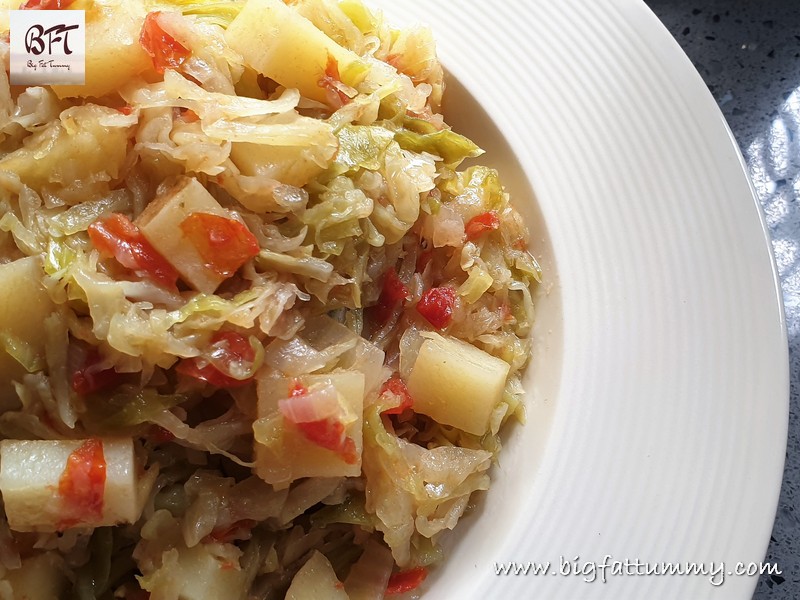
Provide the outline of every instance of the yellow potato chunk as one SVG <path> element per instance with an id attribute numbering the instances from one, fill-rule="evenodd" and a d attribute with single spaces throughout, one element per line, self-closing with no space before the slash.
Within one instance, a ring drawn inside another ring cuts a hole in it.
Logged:
<path id="1" fill-rule="evenodd" d="M 223 544 L 212 543 L 208 544 L 199 544 L 191 548 L 168 551 L 168 557 L 157 574 L 151 577 L 154 582 L 159 579 L 171 581 L 181 600 L 206 600 L 237 599 L 242 598 L 246 575 L 238 562 L 229 557 Z M 151 590 L 162 590 L 167 585 L 153 585 Z"/>
<path id="2" fill-rule="evenodd" d="M 364 79 L 366 71 L 358 55 L 336 43 L 296 11 L 279 0 L 249 0 L 240 13 L 227 28 L 225 36 L 229 46 L 242 55 L 247 65 L 285 87 L 299 89 L 303 96 L 322 102 L 326 100 L 325 89 L 318 84 L 325 75 L 329 57 L 336 61 L 342 82 L 354 88 Z"/>
<path id="3" fill-rule="evenodd" d="M 256 474 L 267 482 L 278 487 L 285 487 L 294 480 L 304 477 L 331 477 L 358 476 L 361 472 L 362 433 L 365 380 L 364 374 L 356 371 L 340 371 L 327 374 L 314 374 L 293 378 L 261 378 L 258 382 L 258 420 L 254 425 L 254 429 L 265 426 L 270 427 L 270 444 L 260 443 L 258 439 L 263 437 L 256 432 L 255 452 L 256 456 Z M 334 387 L 350 421 L 345 426 L 345 435 L 353 440 L 358 460 L 350 465 L 342 456 L 311 441 L 295 425 L 286 422 L 279 410 L 279 401 L 286 398 L 297 380 L 307 388 L 328 384 Z"/>
<path id="4" fill-rule="evenodd" d="M 57 552 L 43 552 L 24 559 L 20 568 L 11 570 L 6 573 L 5 579 L 10 585 L 13 591 L 13 597 L 17 600 L 56 600 L 61 597 L 67 582 L 66 571 L 63 559 Z"/>
<path id="5" fill-rule="evenodd" d="M 501 399 L 510 367 L 508 363 L 462 341 L 434 333 L 424 333 L 426 339 L 423 343 L 408 379 L 407 385 L 414 402 L 414 411 L 427 415 L 440 423 L 451 426 L 476 435 L 483 435 L 488 430 L 491 414 Z"/>
<path id="6" fill-rule="evenodd" d="M 192 213 L 206 213 L 231 218 L 231 213 L 222 207 L 200 182 L 193 178 L 183 177 L 171 188 L 153 200 L 137 219 L 136 223 L 145 237 L 176 269 L 184 280 L 197 290 L 207 293 L 213 293 L 226 277 L 208 267 L 198 251 L 183 235 L 179 225 Z"/>
<path id="7" fill-rule="evenodd" d="M 244 176 L 265 176 L 285 184 L 302 187 L 325 170 L 329 161 L 335 152 L 335 147 L 329 151 L 323 150 L 324 156 L 314 156 L 314 152 L 319 154 L 319 149 L 315 148 L 273 146 L 269 145 L 242 142 L 232 143 L 230 156 L 232 160 Z"/>
<path id="8" fill-rule="evenodd" d="M 310 599 L 319 600 L 349 600 L 348 594 L 344 590 L 343 586 L 336 576 L 332 566 L 326 557 L 318 551 L 314 551 L 311 557 L 296 574 L 286 595 L 286 600 L 306 600 Z"/>
<path id="9" fill-rule="evenodd" d="M 42 333 L 42 323 L 55 307 L 42 284 L 43 272 L 41 259 L 37 257 L 27 257 L 0 266 L 0 331 L 14 341 L 25 345 L 31 355 L 43 360 L 44 356 L 44 341 Z M 12 384 L 13 381 L 20 381 L 26 371 L 22 364 L 7 352 L 4 345 L 0 345 L 0 409 L 7 409 L 17 404 L 17 396 Z"/>
<path id="10" fill-rule="evenodd" d="M 85 85 L 61 85 L 51 86 L 59 98 L 72 97 L 99 97 L 116 91 L 131 79 L 147 70 L 152 69 L 152 61 L 142 48 L 139 41 L 144 18 L 147 12 L 141 0 L 127 0 L 117 3 L 94 3 L 86 12 L 86 70 Z"/>
<path id="11" fill-rule="evenodd" d="M 103 124 L 108 120 L 112 121 L 122 116 L 118 111 L 104 106 L 88 104 L 69 108 L 62 112 L 60 120 L 52 122 L 26 139 L 21 147 L 0 159 L 0 170 L 5 170 L 18 175 L 21 181 L 41 194 L 46 189 L 83 185 L 84 195 L 90 192 L 107 189 L 109 184 L 118 177 L 128 149 L 129 126 L 118 123 L 113 125 Z"/>

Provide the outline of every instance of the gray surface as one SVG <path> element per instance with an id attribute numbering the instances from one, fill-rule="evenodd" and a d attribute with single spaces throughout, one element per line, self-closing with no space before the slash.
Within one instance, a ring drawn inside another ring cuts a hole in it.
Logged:
<path id="1" fill-rule="evenodd" d="M 789 335 L 791 380 L 791 406 L 786 468 L 777 515 L 766 560 L 777 563 L 783 572 L 781 576 L 762 577 L 758 582 L 754 600 L 800 599 L 800 514 L 795 511 L 800 485 L 800 279 L 800 0 L 646 0 L 648 4 L 672 33 L 692 60 L 719 104 L 738 141 L 746 160 L 769 225 L 782 284 Z"/>

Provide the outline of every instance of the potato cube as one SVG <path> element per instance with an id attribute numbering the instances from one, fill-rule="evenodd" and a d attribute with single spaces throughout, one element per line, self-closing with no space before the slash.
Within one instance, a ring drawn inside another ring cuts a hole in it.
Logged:
<path id="1" fill-rule="evenodd" d="M 59 492 L 59 482 L 66 468 L 69 456 L 87 440 L 3 440 L 0 444 L 0 487 L 9 524 L 14 531 L 56 531 L 65 528 L 65 518 L 72 520 L 67 514 L 71 508 Z M 106 439 L 101 441 L 106 467 L 106 476 L 100 517 L 77 525 L 93 527 L 135 522 L 141 509 L 137 491 L 137 466 L 134 456 L 132 439 Z"/>
<path id="2" fill-rule="evenodd" d="M 5 579 L 10 585 L 13 591 L 13 597 L 17 600 L 56 600 L 61 597 L 67 582 L 66 571 L 63 558 L 56 552 L 43 552 L 24 559 L 20 568 L 11 570 L 6 573 Z"/>
<path id="3" fill-rule="evenodd" d="M 344 83 L 355 88 L 363 79 L 366 71 L 358 55 L 336 43 L 296 11 L 279 0 L 249 0 L 243 9 L 227 28 L 225 36 L 229 46 L 242 55 L 247 65 L 285 87 L 299 89 L 303 96 L 322 102 L 326 101 L 325 89 L 318 84 L 325 75 L 329 57 L 337 62 L 339 73 Z"/>
<path id="4" fill-rule="evenodd" d="M 226 277 L 209 268 L 196 248 L 183 235 L 180 226 L 184 219 L 193 213 L 201 212 L 231 218 L 231 213 L 223 208 L 201 183 L 194 178 L 182 177 L 176 184 L 153 200 L 137 219 L 136 223 L 145 237 L 176 269 L 184 280 L 200 292 L 213 293 Z"/>
<path id="5" fill-rule="evenodd" d="M 309 599 L 322 600 L 349 600 L 348 594 L 344 590 L 342 583 L 338 579 L 331 564 L 325 556 L 318 551 L 314 551 L 310 558 L 296 574 L 286 595 L 286 600 L 305 600 Z"/>
<path id="6" fill-rule="evenodd" d="M 60 85 L 52 86 L 53 91 L 61 98 L 70 97 L 99 97 L 109 93 L 115 93 L 126 83 L 139 74 L 153 68 L 152 61 L 142 48 L 139 42 L 143 21 L 147 11 L 140 0 L 126 0 L 125 2 L 105 3 L 94 3 L 86 11 L 86 73 L 84 85 Z"/>
<path id="7" fill-rule="evenodd" d="M 260 175 L 297 187 L 302 187 L 325 170 L 329 161 L 335 152 L 335 146 L 330 152 L 326 149 L 297 147 L 287 147 L 241 142 L 232 143 L 230 155 L 231 159 L 244 176 L 251 176 Z"/>
<path id="8" fill-rule="evenodd" d="M 69 107 L 61 113 L 59 120 L 51 122 L 26 138 L 24 145 L 0 158 L 0 169 L 18 175 L 21 182 L 43 195 L 48 191 L 62 192 L 62 188 L 82 190 L 79 200 L 88 199 L 87 195 L 106 193 L 109 187 L 120 176 L 128 149 L 130 126 L 120 122 L 113 125 L 103 123 L 109 117 L 120 118 L 120 113 L 111 108 L 94 104 Z"/>
<path id="9" fill-rule="evenodd" d="M 228 556 L 224 544 L 199 544 L 191 548 L 180 548 L 176 565 L 166 561 L 162 568 L 164 576 L 174 581 L 180 582 L 180 600 L 203 600 L 236 599 L 244 597 L 245 574 L 239 563 Z"/>
<path id="10" fill-rule="evenodd" d="M 452 426 L 476 435 L 483 435 L 487 431 L 492 412 L 501 399 L 510 367 L 508 363 L 462 341 L 434 333 L 424 333 L 425 340 L 409 375 L 407 385 L 414 402 L 414 411 L 427 415 L 440 423 Z"/>
<path id="11" fill-rule="evenodd" d="M 297 378 L 282 378 L 278 379 L 262 377 L 258 382 L 258 415 L 260 419 L 268 419 L 277 424 L 276 443 L 269 446 L 255 441 L 256 474 L 268 483 L 284 488 L 294 480 L 305 477 L 329 477 L 358 476 L 361 472 L 363 405 L 365 389 L 365 379 L 364 374 L 356 371 L 338 371 L 327 374 L 314 374 L 301 376 Z M 286 397 L 297 379 L 306 389 L 316 385 L 330 384 L 336 389 L 347 412 L 354 419 L 345 425 L 345 435 L 353 439 L 358 460 L 351 465 L 342 456 L 311 441 L 294 425 L 285 421 L 279 411 L 278 402 Z"/>
<path id="12" fill-rule="evenodd" d="M 42 333 L 42 324 L 46 317 L 54 310 L 54 305 L 41 282 L 44 274 L 40 257 L 27 257 L 0 266 L 0 331 L 16 341 L 26 345 L 33 355 L 44 358 L 44 341 Z M 4 346 L 0 344 L 0 411 L 16 406 L 18 398 L 11 382 L 20 381 L 26 370 L 17 360 L 7 353 Z"/>

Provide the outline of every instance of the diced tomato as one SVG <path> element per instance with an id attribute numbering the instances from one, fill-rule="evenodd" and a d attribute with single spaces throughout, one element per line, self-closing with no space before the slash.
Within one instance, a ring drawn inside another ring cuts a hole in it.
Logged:
<path id="1" fill-rule="evenodd" d="M 106 462 L 104 454 L 102 441 L 93 437 L 85 442 L 69 455 L 65 469 L 60 477 L 58 490 L 64 509 L 65 518 L 61 524 L 61 528 L 67 528 L 79 523 L 90 523 L 95 522 L 102 518 L 106 477 Z"/>
<path id="2" fill-rule="evenodd" d="M 175 435 L 168 430 L 162 427 L 157 425 L 151 426 L 149 431 L 148 438 L 156 444 L 160 444 L 170 442 L 175 439 Z"/>
<path id="3" fill-rule="evenodd" d="M 239 564 L 238 563 L 233 561 L 234 560 L 224 560 L 221 564 L 221 570 L 224 571 L 230 571 L 238 568 Z"/>
<path id="4" fill-rule="evenodd" d="M 511 306 L 505 302 L 500 305 L 499 309 L 502 316 L 503 323 L 508 324 L 515 322 L 515 318 L 513 314 Z"/>
<path id="5" fill-rule="evenodd" d="M 211 541 L 224 543 L 244 539 L 249 539 L 251 534 L 251 530 L 258 524 L 256 520 L 244 519 L 233 523 L 225 527 L 219 528 L 215 528 L 206 538 Z"/>
<path id="6" fill-rule="evenodd" d="M 89 238 L 94 246 L 104 258 L 113 258 L 124 267 L 131 270 L 139 276 L 149 279 L 165 287 L 175 288 L 178 277 L 178 272 L 152 245 L 144 236 L 136 225 L 125 216 L 118 213 L 113 213 L 99 219 L 90 225 L 88 229 Z"/>
<path id="7" fill-rule="evenodd" d="M 75 0 L 28 0 L 19 7 L 20 10 L 56 10 L 66 8 L 75 2 Z"/>
<path id="8" fill-rule="evenodd" d="M 437 288 L 432 288 L 424 292 L 416 307 L 417 311 L 432 325 L 438 329 L 442 329 L 448 326 L 452 320 L 454 306 L 456 297 L 456 293 L 454 289 L 450 287 L 439 287 Z"/>
<path id="9" fill-rule="evenodd" d="M 349 464 L 356 464 L 358 456 L 354 440 L 346 436 L 344 424 L 337 419 L 328 416 L 328 418 L 299 423 L 291 421 L 303 435 L 307 439 L 313 443 L 338 454 Z M 296 378 L 289 389 L 289 398 L 296 398 L 308 393 L 308 389 Z"/>
<path id="10" fill-rule="evenodd" d="M 337 109 L 350 102 L 352 99 L 337 86 L 342 83 L 337 60 L 329 53 L 325 72 L 322 78 L 318 81 L 318 85 L 324 89 L 327 97 L 328 104 Z"/>
<path id="11" fill-rule="evenodd" d="M 102 357 L 98 351 L 94 350 L 87 355 L 83 366 L 72 374 L 71 386 L 74 391 L 80 395 L 86 395 L 114 387 L 122 382 L 124 375 L 116 372 L 113 368 L 104 369 L 100 369 L 96 366 L 102 361 Z"/>
<path id="12" fill-rule="evenodd" d="M 298 379 L 295 379 L 289 391 L 289 398 L 295 398 L 301 396 L 308 393 L 308 388 L 303 385 Z"/>
<path id="13" fill-rule="evenodd" d="M 385 62 L 395 68 L 398 72 L 406 75 L 416 84 L 424 81 L 419 72 L 415 72 L 411 65 L 407 65 L 403 54 L 390 54 L 385 58 Z M 411 110 L 408 115 L 412 115 Z"/>
<path id="14" fill-rule="evenodd" d="M 489 211 L 473 217 L 465 226 L 466 237 L 469 241 L 476 239 L 485 233 L 499 228 L 500 224 L 499 217 L 495 211 Z"/>
<path id="15" fill-rule="evenodd" d="M 255 352 L 248 339 L 235 332 L 217 332 L 212 339 L 212 351 L 222 363 L 232 366 L 238 363 L 251 364 L 255 359 Z M 215 366 L 201 357 L 195 357 L 190 359 L 184 359 L 176 367 L 177 372 L 208 383 L 219 388 L 232 388 L 244 386 L 251 382 L 252 378 L 241 380 L 233 377 L 221 371 Z"/>
<path id="16" fill-rule="evenodd" d="M 403 72 L 401 63 L 402 61 L 402 54 L 389 54 L 385 59 L 386 63 L 392 66 L 400 72 Z"/>
<path id="17" fill-rule="evenodd" d="M 347 464 L 354 464 L 358 461 L 358 456 L 354 441 L 353 439 L 345 435 L 345 428 L 341 421 L 331 418 L 294 424 L 308 440 L 322 447 L 332 451 L 338 454 L 344 459 Z"/>
<path id="18" fill-rule="evenodd" d="M 433 258 L 433 250 L 425 250 L 418 255 L 416 263 L 416 270 L 418 273 L 422 273 Z"/>
<path id="19" fill-rule="evenodd" d="M 400 405 L 386 410 L 381 414 L 400 414 L 405 410 L 413 407 L 413 400 L 405 383 L 400 377 L 392 377 L 384 383 L 379 394 L 391 393 L 400 398 Z"/>
<path id="20" fill-rule="evenodd" d="M 387 586 L 386 595 L 397 595 L 406 593 L 419 587 L 426 578 L 428 574 L 427 568 L 423 567 L 418 567 L 395 573 L 390 576 Z"/>
<path id="21" fill-rule="evenodd" d="M 391 268 L 384 276 L 382 290 L 377 304 L 374 308 L 374 313 L 379 324 L 386 324 L 397 307 L 406 302 L 410 297 L 410 292 L 400 279 L 395 269 Z"/>
<path id="22" fill-rule="evenodd" d="M 224 277 L 230 277 L 248 260 L 257 255 L 260 249 L 257 239 L 244 224 L 236 220 L 208 213 L 197 212 L 191 214 L 181 222 L 180 227 L 187 239 L 197 250 L 209 269 Z"/>
<path id="23" fill-rule="evenodd" d="M 199 116 L 193 110 L 189 109 L 181 109 L 181 118 L 184 122 L 189 123 L 197 122 L 199 120 Z"/>
<path id="24" fill-rule="evenodd" d="M 163 74 L 166 69 L 177 69 L 191 56 L 191 52 L 162 28 L 158 21 L 161 11 L 153 11 L 146 14 L 139 41 L 141 46 L 151 58 L 155 69 L 158 73 Z"/>
<path id="25" fill-rule="evenodd" d="M 123 106 L 118 108 L 117 110 L 123 114 L 127 116 L 131 115 L 133 112 L 133 108 L 129 105 L 125 105 Z"/>

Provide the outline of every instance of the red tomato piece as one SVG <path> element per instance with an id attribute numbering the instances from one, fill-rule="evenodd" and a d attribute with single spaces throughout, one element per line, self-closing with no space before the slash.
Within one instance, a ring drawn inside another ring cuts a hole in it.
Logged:
<path id="1" fill-rule="evenodd" d="M 148 438 L 156 444 L 160 444 L 170 442 L 175 439 L 175 435 L 168 430 L 162 427 L 157 425 L 151 426 L 149 431 Z"/>
<path id="2" fill-rule="evenodd" d="M 71 384 L 72 389 L 80 395 L 86 395 L 114 387 L 120 383 L 125 375 L 116 372 L 113 368 L 103 369 L 98 369 L 97 365 L 102 361 L 102 357 L 95 349 L 87 355 L 82 367 L 73 373 Z"/>
<path id="3" fill-rule="evenodd" d="M 295 398 L 301 396 L 308 393 L 308 388 L 303 385 L 299 380 L 295 379 L 289 391 L 289 398 Z"/>
<path id="4" fill-rule="evenodd" d="M 131 115 L 133 112 L 133 108 L 129 105 L 122 105 L 124 106 L 118 108 L 117 110 L 123 114 L 127 116 Z"/>
<path id="5" fill-rule="evenodd" d="M 60 478 L 58 490 L 64 506 L 64 513 L 66 517 L 61 524 L 61 528 L 66 528 L 79 523 L 90 523 L 102 518 L 106 477 L 106 465 L 102 440 L 93 438 L 86 441 L 69 455 L 65 469 Z"/>
<path id="6" fill-rule="evenodd" d="M 308 440 L 322 447 L 332 451 L 338 454 L 349 464 L 355 464 L 358 459 L 356 448 L 353 439 L 345 435 L 345 428 L 341 421 L 330 418 L 320 420 L 294 424 Z"/>
<path id="7" fill-rule="evenodd" d="M 181 109 L 181 119 L 187 123 L 191 123 L 195 122 L 199 120 L 199 116 L 193 110 L 189 109 Z"/>
<path id="8" fill-rule="evenodd" d="M 466 238 L 471 241 L 490 231 L 499 229 L 500 223 L 499 217 L 495 211 L 489 211 L 473 217 L 465 226 Z"/>
<path id="9" fill-rule="evenodd" d="M 390 576 L 387 586 L 386 595 L 397 595 L 406 593 L 419 587 L 426 578 L 428 574 L 427 568 L 423 567 L 418 567 L 395 573 Z"/>
<path id="10" fill-rule="evenodd" d="M 438 288 L 432 288 L 424 292 L 416 307 L 417 311 L 432 325 L 438 329 L 442 329 L 448 326 L 452 319 L 454 305 L 456 297 L 456 293 L 454 289 L 450 287 L 440 287 Z"/>
<path id="11" fill-rule="evenodd" d="M 231 367 L 237 363 L 252 363 L 255 359 L 255 352 L 248 339 L 235 332 L 217 332 L 212 339 L 212 351 L 220 362 Z M 176 367 L 177 372 L 208 383 L 218 388 L 232 388 L 244 386 L 251 382 L 252 378 L 241 380 L 233 377 L 218 369 L 215 365 L 200 357 L 182 360 Z"/>
<path id="12" fill-rule="evenodd" d="M 251 535 L 251 530 L 258 524 L 256 520 L 244 519 L 221 528 L 216 528 L 206 537 L 209 541 L 225 543 L 240 539 L 249 539 Z"/>
<path id="13" fill-rule="evenodd" d="M 161 11 L 154 11 L 148 13 L 144 21 L 139 41 L 141 46 L 151 58 L 155 69 L 158 73 L 163 74 L 166 69 L 176 69 L 191 56 L 191 51 L 184 46 L 162 28 L 158 21 Z"/>
<path id="14" fill-rule="evenodd" d="M 19 7 L 20 10 L 56 10 L 66 8 L 75 2 L 75 0 L 28 0 Z"/>
<path id="15" fill-rule="evenodd" d="M 405 410 L 413 407 L 413 400 L 405 383 L 400 377 L 392 377 L 384 383 L 379 394 L 389 393 L 393 394 L 402 400 L 398 406 L 386 410 L 381 414 L 390 414 L 399 415 Z"/>
<path id="16" fill-rule="evenodd" d="M 118 213 L 113 213 L 99 219 L 90 225 L 88 229 L 89 238 L 94 246 L 104 258 L 113 258 L 124 267 L 132 271 L 140 277 L 147 278 L 165 287 L 175 288 L 178 277 L 178 272 L 152 245 L 144 236 L 136 225 L 125 216 Z"/>
<path id="17" fill-rule="evenodd" d="M 433 259 L 433 250 L 426 250 L 418 255 L 416 263 L 416 271 L 421 274 Z"/>
<path id="18" fill-rule="evenodd" d="M 192 245 L 196 248 L 208 268 L 223 277 L 230 277 L 248 260 L 257 255 L 260 249 L 257 239 L 244 224 L 236 220 L 212 214 L 199 212 L 190 214 L 179 226 Z"/>
<path id="19" fill-rule="evenodd" d="M 410 297 L 410 292 L 400 279 L 395 269 L 391 267 L 384 277 L 382 290 L 377 304 L 374 308 L 374 312 L 378 322 L 381 324 L 386 324 L 396 308 L 407 301 Z"/>
<path id="20" fill-rule="evenodd" d="M 318 86 L 324 88 L 328 104 L 337 109 L 352 101 L 352 99 L 337 86 L 342 83 L 337 60 L 329 53 L 325 72 L 323 76 L 318 82 Z"/>

